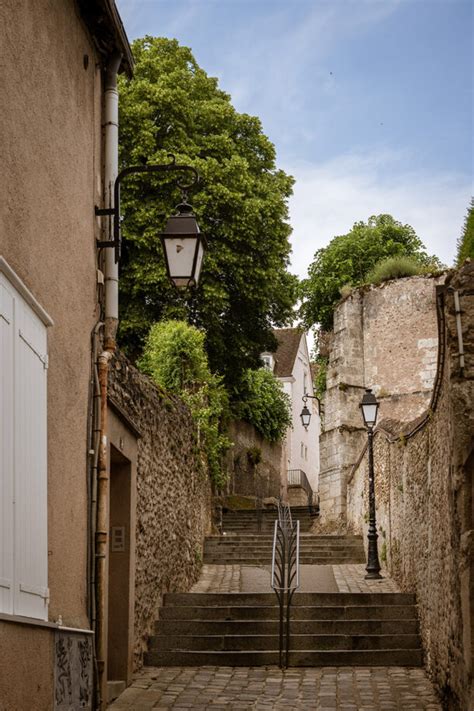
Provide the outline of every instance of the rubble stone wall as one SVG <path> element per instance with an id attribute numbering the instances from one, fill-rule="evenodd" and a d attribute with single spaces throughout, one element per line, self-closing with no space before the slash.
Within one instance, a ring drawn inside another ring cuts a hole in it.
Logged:
<path id="1" fill-rule="evenodd" d="M 442 695 L 446 708 L 453 710 L 474 708 L 471 685 L 473 668 L 474 592 L 473 451 L 474 441 L 474 266 L 469 264 L 449 279 L 444 295 L 445 326 L 441 320 L 445 356 L 441 358 L 439 377 L 439 397 L 433 401 L 433 410 L 407 424 L 390 418 L 382 420 L 375 431 L 374 446 L 378 540 L 380 560 L 404 591 L 416 592 L 427 668 Z M 366 452 L 349 477 L 347 492 L 347 522 L 354 532 L 366 534 L 368 514 L 368 477 Z M 459 346 L 453 290 L 458 290 L 461 309 L 461 330 L 465 355 L 465 368 L 460 370 Z"/>
<path id="2" fill-rule="evenodd" d="M 265 498 L 272 497 L 279 498 L 281 489 L 282 453 L 282 445 L 278 443 L 270 443 L 261 436 L 251 424 L 241 421 L 232 421 L 229 426 L 228 435 L 233 444 L 228 452 L 226 460 L 226 468 L 229 476 L 228 493 Z"/>
<path id="3" fill-rule="evenodd" d="M 137 477 L 135 602 L 135 667 L 139 668 L 143 662 L 143 656 L 165 592 L 186 592 L 198 578 L 202 563 L 203 539 L 211 530 L 211 489 L 209 479 L 198 450 L 194 423 L 186 405 L 176 397 L 167 394 L 129 363 L 120 353 L 112 363 L 109 383 L 110 395 L 126 414 L 141 434 L 138 444 Z"/>

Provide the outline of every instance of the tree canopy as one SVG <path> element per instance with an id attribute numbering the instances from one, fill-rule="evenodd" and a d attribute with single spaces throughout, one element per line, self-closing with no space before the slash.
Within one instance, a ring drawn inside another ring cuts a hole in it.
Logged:
<path id="1" fill-rule="evenodd" d="M 207 352 L 212 370 L 224 375 L 228 385 L 237 383 L 246 368 L 259 366 L 259 353 L 276 347 L 271 326 L 283 326 L 291 319 L 298 280 L 287 271 L 290 251 L 287 201 L 292 191 L 293 179 L 276 168 L 274 146 L 264 134 L 259 119 L 236 111 L 231 103 L 229 95 L 219 89 L 217 79 L 208 76 L 197 64 L 190 50 L 174 40 L 147 37 L 134 41 L 135 72 L 133 80 L 120 77 L 120 167 L 169 162 L 168 153 L 174 153 L 178 162 L 194 166 L 203 178 L 199 186 L 189 198 L 208 243 L 199 289 L 185 296 L 178 294 L 167 280 L 158 237 L 180 199 L 180 192 L 173 186 L 170 174 L 128 177 L 122 188 L 122 203 L 124 243 L 120 282 L 121 318 L 119 337 L 121 346 L 134 358 L 140 355 L 145 337 L 152 323 L 167 318 L 183 318 L 205 331 Z"/>
<path id="2" fill-rule="evenodd" d="M 474 198 L 472 198 L 471 203 L 466 216 L 461 237 L 458 240 L 457 264 L 461 265 L 466 258 L 474 259 Z"/>
<path id="3" fill-rule="evenodd" d="M 423 244 L 410 225 L 400 223 L 388 214 L 369 217 L 367 222 L 356 222 L 347 234 L 334 237 L 326 247 L 317 250 L 308 271 L 308 278 L 301 283 L 301 295 L 302 299 L 301 314 L 306 329 L 318 323 L 323 330 L 330 330 L 332 326 L 332 318 L 334 306 L 341 298 L 341 288 L 347 285 L 357 287 L 364 283 L 368 275 L 377 263 L 389 257 L 400 256 L 413 256 L 420 264 L 439 268 L 440 264 L 438 259 L 427 254 Z"/>

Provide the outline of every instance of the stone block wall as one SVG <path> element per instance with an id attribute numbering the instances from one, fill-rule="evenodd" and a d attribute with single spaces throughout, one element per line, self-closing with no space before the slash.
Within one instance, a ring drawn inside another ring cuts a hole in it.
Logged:
<path id="1" fill-rule="evenodd" d="M 446 710 L 457 711 L 474 707 L 474 698 L 472 689 L 474 626 L 474 496 L 474 265 L 469 264 L 447 279 L 441 322 L 441 359 L 430 410 L 410 423 L 389 419 L 382 420 L 375 433 L 374 450 L 378 539 L 381 561 L 404 591 L 416 592 L 427 668 L 443 698 Z M 366 453 L 362 451 L 347 483 L 347 518 L 349 527 L 355 532 L 366 534 L 368 513 L 368 482 Z M 453 289 L 459 292 L 461 332 L 465 354 L 465 368 L 461 371 Z"/>
<path id="2" fill-rule="evenodd" d="M 164 593 L 187 591 L 198 578 L 202 563 L 203 539 L 211 530 L 211 489 L 209 479 L 197 447 L 195 427 L 188 408 L 178 397 L 168 395 L 141 373 L 122 355 L 118 354 L 112 363 L 109 384 L 109 394 L 142 434 L 138 441 L 137 480 L 135 602 L 135 668 L 141 667 L 143 657 Z"/>
<path id="3" fill-rule="evenodd" d="M 273 497 L 278 498 L 281 492 L 281 477 L 283 456 L 281 443 L 270 443 L 261 436 L 251 424 L 241 421 L 232 421 L 229 426 L 228 435 L 233 444 L 227 455 L 226 462 L 226 468 L 229 478 L 227 493 L 258 497 L 262 498 Z"/>
<path id="4" fill-rule="evenodd" d="M 400 419 L 412 419 L 421 414 L 429 404 L 436 370 L 438 345 L 435 295 L 436 285 L 445 278 L 418 276 L 384 283 L 380 286 L 358 289 L 338 305 L 334 313 L 334 330 L 330 343 L 326 393 L 324 399 L 324 428 L 320 443 L 320 497 L 322 526 L 338 523 L 343 527 L 346 517 L 346 500 L 347 478 L 364 441 L 365 433 L 359 406 L 365 387 L 371 387 L 381 403 L 379 416 Z"/>

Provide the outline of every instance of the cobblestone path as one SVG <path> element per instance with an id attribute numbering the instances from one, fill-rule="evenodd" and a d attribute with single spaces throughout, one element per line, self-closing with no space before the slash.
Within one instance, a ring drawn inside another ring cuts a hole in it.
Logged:
<path id="1" fill-rule="evenodd" d="M 114 704 L 109 707 L 110 711 L 181 710 L 244 711 L 248 710 L 265 711 L 275 710 L 324 711 L 442 711 L 423 669 L 390 667 L 370 668 L 312 668 L 290 669 L 283 672 L 276 668 L 241 668 L 219 667 L 181 668 L 170 667 L 162 668 L 149 667 L 144 670 Z"/>

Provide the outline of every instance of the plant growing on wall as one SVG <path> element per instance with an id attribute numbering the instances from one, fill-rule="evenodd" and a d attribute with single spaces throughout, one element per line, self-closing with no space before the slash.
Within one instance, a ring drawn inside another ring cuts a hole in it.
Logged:
<path id="1" fill-rule="evenodd" d="M 472 198 L 471 203 L 466 216 L 462 234 L 457 243 L 458 250 L 456 264 L 461 265 L 466 258 L 474 259 L 474 198 Z"/>
<path id="2" fill-rule="evenodd" d="M 169 162 L 168 152 L 175 154 L 177 162 L 191 165 L 199 171 L 202 181 L 189 199 L 195 210 L 200 228 L 207 238 L 208 244 L 199 288 L 186 298 L 177 293 L 167 280 L 158 236 L 181 196 L 167 177 L 129 178 L 122 195 L 124 241 L 120 283 L 121 303 L 120 345 L 133 359 L 140 355 L 145 337 L 152 323 L 168 319 L 184 319 L 206 331 L 205 346 L 212 372 L 223 375 L 228 386 L 238 383 L 244 369 L 258 366 L 261 352 L 277 348 L 271 327 L 284 325 L 293 318 L 297 279 L 288 272 L 291 227 L 288 222 L 288 199 L 292 192 L 293 178 L 277 168 L 274 146 L 263 132 L 259 118 L 236 112 L 228 94 L 219 89 L 217 80 L 200 68 L 190 50 L 174 40 L 149 36 L 132 42 L 135 65 L 133 80 L 120 76 L 120 166 Z"/>
<path id="3" fill-rule="evenodd" d="M 227 393 L 222 383 L 222 378 L 211 373 L 204 345 L 205 336 L 203 332 L 183 321 L 170 320 L 155 324 L 150 329 L 139 367 L 153 378 L 164 389 L 180 396 L 189 406 L 198 430 L 198 440 L 205 453 L 210 477 L 216 487 L 220 489 L 225 482 L 225 477 L 221 465 L 222 456 L 231 443 L 221 430 L 221 424 L 228 407 Z"/>
<path id="4" fill-rule="evenodd" d="M 288 397 L 284 392 L 282 386 L 273 373 L 266 369 L 261 368 L 257 370 L 250 369 L 245 372 L 240 390 L 239 398 L 234 407 L 234 411 L 237 416 L 253 425 L 260 433 L 266 439 L 270 442 L 274 442 L 282 440 L 286 433 L 287 428 L 291 425 L 290 402 Z"/>

